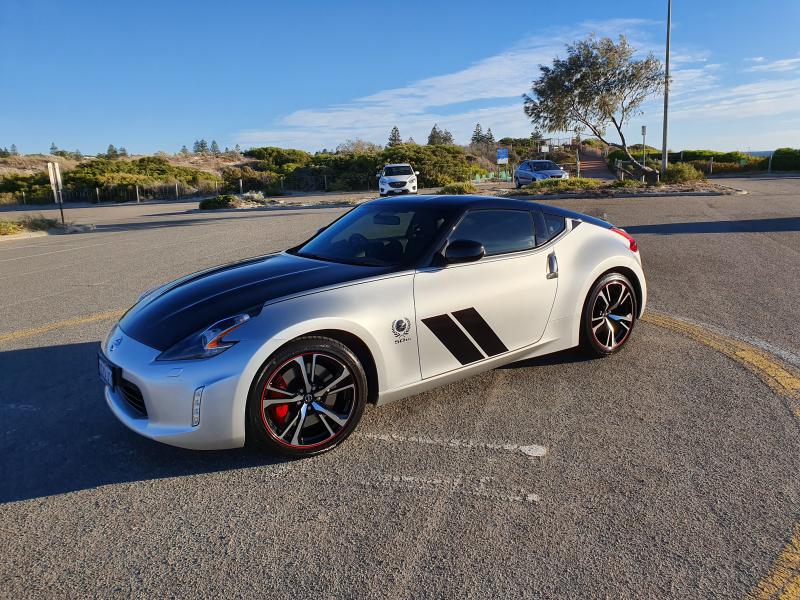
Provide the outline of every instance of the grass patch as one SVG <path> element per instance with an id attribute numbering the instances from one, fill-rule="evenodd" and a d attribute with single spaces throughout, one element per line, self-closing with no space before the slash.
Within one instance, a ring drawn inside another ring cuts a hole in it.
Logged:
<path id="1" fill-rule="evenodd" d="M 602 189 L 608 186 L 608 183 L 600 180 L 588 178 L 571 178 L 567 179 L 555 178 L 550 178 L 531 183 L 520 190 L 513 191 L 511 195 L 532 195 L 579 191 L 592 191 Z"/>
<path id="2" fill-rule="evenodd" d="M 469 182 L 456 182 L 444 186 L 439 190 L 439 194 L 456 195 L 463 195 L 474 194 L 478 192 L 477 186 Z"/>
<path id="3" fill-rule="evenodd" d="M 37 217 L 25 217 L 19 220 L 4 220 L 0 219 L 0 236 L 5 235 L 11 235 L 19 233 L 37 231 L 45 231 L 57 226 L 56 220 L 39 216 Z"/>

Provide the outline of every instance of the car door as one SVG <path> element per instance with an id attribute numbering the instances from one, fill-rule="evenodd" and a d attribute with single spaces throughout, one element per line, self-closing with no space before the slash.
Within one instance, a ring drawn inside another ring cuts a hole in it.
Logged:
<path id="1" fill-rule="evenodd" d="M 415 273 L 414 291 L 421 374 L 425 379 L 533 344 L 540 339 L 546 327 L 557 289 L 557 278 L 548 275 L 548 251 L 536 248 L 532 211 L 525 209 L 482 209 L 467 211 L 448 239 L 448 243 L 457 240 L 470 240 L 483 243 L 487 255 L 474 262 L 422 268 Z"/>
<path id="2" fill-rule="evenodd" d="M 530 163 L 526 161 L 521 165 L 520 170 L 520 181 L 523 185 L 528 184 L 532 182 L 532 168 Z"/>

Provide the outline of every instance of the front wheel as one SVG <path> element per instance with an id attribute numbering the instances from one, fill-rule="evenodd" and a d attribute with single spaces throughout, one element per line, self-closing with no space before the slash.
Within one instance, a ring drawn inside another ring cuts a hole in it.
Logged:
<path id="1" fill-rule="evenodd" d="M 252 387 L 248 400 L 248 432 L 257 443 L 286 455 L 299 457 L 316 455 L 332 449 L 346 439 L 358 424 L 365 408 L 367 396 L 367 381 L 363 367 L 350 349 L 334 339 L 314 336 L 297 339 L 278 351 L 262 368 Z"/>
<path id="2" fill-rule="evenodd" d="M 516 189 L 520 189 L 522 186 L 519 179 L 517 178 L 514 179 L 515 187 Z"/>
<path id="3" fill-rule="evenodd" d="M 635 325 L 638 307 L 635 291 L 629 279 L 622 274 L 614 272 L 604 276 L 595 283 L 586 300 L 582 317 L 581 342 L 585 350 L 596 356 L 606 356 L 618 352 L 627 342 Z"/>

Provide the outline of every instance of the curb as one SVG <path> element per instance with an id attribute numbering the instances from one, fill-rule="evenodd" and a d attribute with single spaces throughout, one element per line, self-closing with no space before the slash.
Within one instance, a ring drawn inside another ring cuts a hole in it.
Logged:
<path id="1" fill-rule="evenodd" d="M 40 231 L 22 232 L 14 234 L 0 236 L 0 242 L 34 238 L 46 236 L 50 235 L 50 230 L 46 231 Z"/>

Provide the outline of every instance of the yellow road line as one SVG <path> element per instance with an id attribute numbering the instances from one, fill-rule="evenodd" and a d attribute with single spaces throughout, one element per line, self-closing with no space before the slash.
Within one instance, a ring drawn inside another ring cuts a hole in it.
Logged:
<path id="1" fill-rule="evenodd" d="M 800 524 L 797 524 L 793 535 L 790 541 L 785 547 L 775 562 L 769 574 L 760 581 L 751 596 L 755 600 L 797 600 L 800 596 Z"/>
<path id="2" fill-rule="evenodd" d="M 780 396 L 787 400 L 795 416 L 800 420 L 800 373 L 792 366 L 748 343 L 713 332 L 698 325 L 659 313 L 649 312 L 642 317 L 643 321 L 686 335 L 718 351 L 734 360 L 755 374 Z M 791 538 L 773 564 L 769 572 L 757 585 L 750 595 L 753 600 L 800 600 L 800 523 L 797 523 Z"/>
<path id="3" fill-rule="evenodd" d="M 93 322 L 109 320 L 121 317 L 125 311 L 121 310 L 108 311 L 100 312 L 85 316 L 68 319 L 51 323 L 41 326 L 12 332 L 4 334 L 0 334 L 0 344 L 10 342 L 16 341 L 46 333 L 60 328 L 76 326 Z"/>

